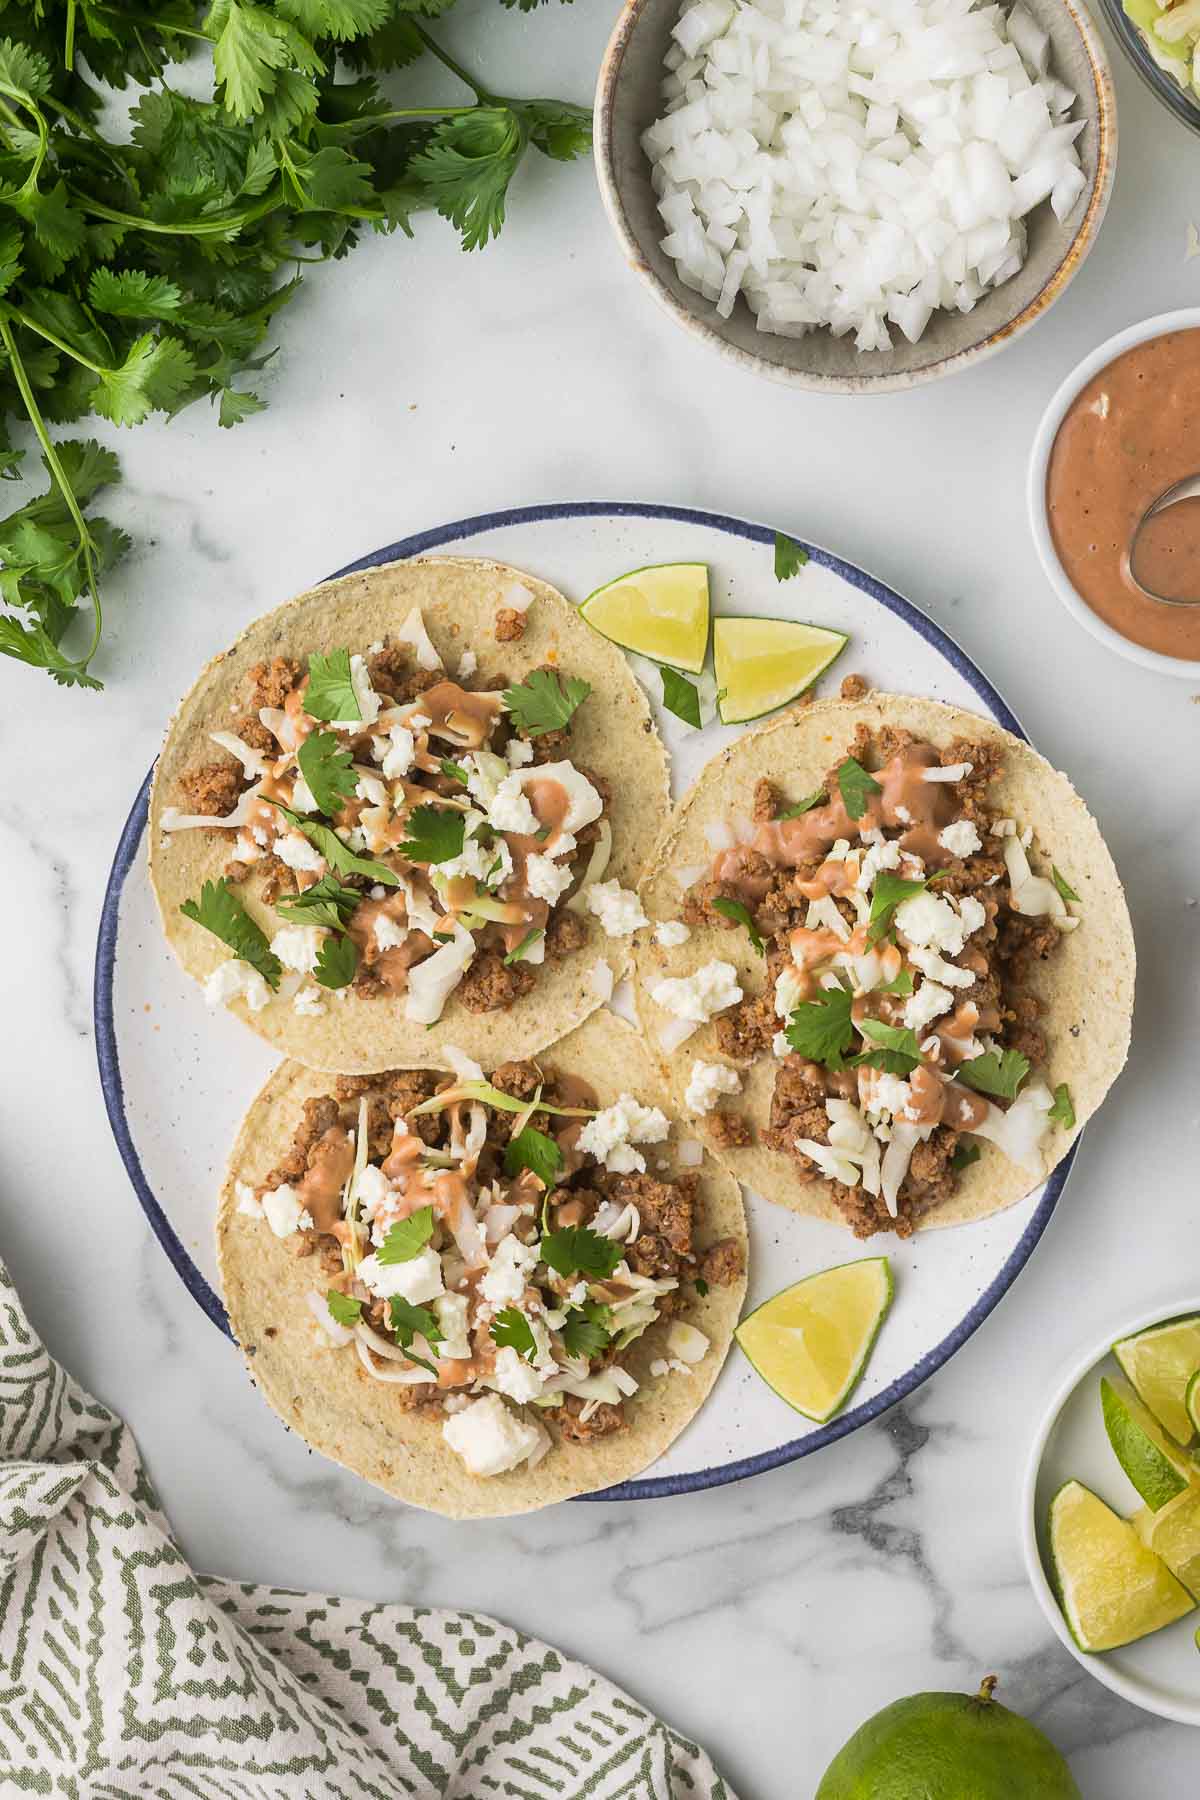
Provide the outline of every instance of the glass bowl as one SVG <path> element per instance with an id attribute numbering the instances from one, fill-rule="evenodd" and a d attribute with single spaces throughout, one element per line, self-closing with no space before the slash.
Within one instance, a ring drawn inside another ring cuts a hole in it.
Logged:
<path id="1" fill-rule="evenodd" d="M 1191 131 L 1200 133 L 1200 102 L 1192 97 L 1190 89 L 1186 88 L 1155 61 L 1139 29 L 1125 12 L 1121 0 L 1101 0 L 1102 9 L 1106 19 L 1126 56 L 1143 81 L 1172 115 Z"/>

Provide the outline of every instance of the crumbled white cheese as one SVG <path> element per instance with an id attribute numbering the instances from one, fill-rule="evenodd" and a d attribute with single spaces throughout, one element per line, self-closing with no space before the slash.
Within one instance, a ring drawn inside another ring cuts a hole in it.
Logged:
<path id="1" fill-rule="evenodd" d="M 274 848 L 275 854 L 289 867 L 297 871 L 312 872 L 324 869 L 324 859 L 304 835 L 297 832 L 288 832 L 277 839 Z"/>
<path id="2" fill-rule="evenodd" d="M 414 1257 L 400 1263 L 382 1263 L 376 1252 L 362 1259 L 358 1266 L 357 1275 L 371 1293 L 382 1298 L 401 1297 L 417 1306 L 437 1298 L 444 1292 L 440 1255 L 428 1244 Z"/>
<path id="3" fill-rule="evenodd" d="M 502 1307 L 521 1299 L 538 1260 L 537 1246 L 527 1246 L 510 1233 L 502 1238 L 492 1255 L 489 1265 L 480 1282 L 480 1291 L 483 1298 L 495 1306 Z"/>
<path id="4" fill-rule="evenodd" d="M 402 946 L 406 942 L 407 930 L 387 913 L 377 914 L 373 924 L 373 934 L 377 947 L 381 952 Z"/>
<path id="5" fill-rule="evenodd" d="M 544 1428 L 535 1423 L 523 1421 L 510 1411 L 501 1397 L 493 1393 L 475 1400 L 443 1422 L 442 1434 L 447 1445 L 460 1457 L 471 1474 L 482 1477 L 496 1476 L 516 1467 L 542 1446 L 546 1439 Z"/>
<path id="6" fill-rule="evenodd" d="M 243 831 L 238 836 L 235 841 L 234 852 L 236 859 L 243 862 L 252 862 L 259 859 L 262 854 L 262 850 L 257 841 Z"/>
<path id="7" fill-rule="evenodd" d="M 522 786 L 521 771 L 515 770 L 501 782 L 488 810 L 488 822 L 497 832 L 511 832 L 532 837 L 538 829 L 538 822 Z"/>
<path id="8" fill-rule="evenodd" d="M 573 834 L 600 817 L 603 810 L 603 801 L 598 791 L 586 777 L 567 759 L 515 771 L 507 780 L 514 780 L 523 786 L 533 783 L 555 783 L 563 788 L 567 796 L 567 808 L 561 823 L 561 830 Z"/>
<path id="9" fill-rule="evenodd" d="M 894 809 L 897 820 L 904 824 L 908 825 L 912 823 L 912 816 L 910 810 L 901 804 L 897 804 Z"/>
<path id="10" fill-rule="evenodd" d="M 927 782 L 940 783 L 953 783 L 963 779 L 972 772 L 973 764 L 967 760 L 953 765 L 925 767 L 922 772 L 922 779 Z"/>
<path id="11" fill-rule="evenodd" d="M 355 789 L 355 797 L 364 801 L 374 807 L 387 807 L 390 802 L 389 792 L 383 780 L 371 773 L 359 773 Z"/>
<path id="12" fill-rule="evenodd" d="M 724 961 L 713 960 L 697 969 L 690 976 L 667 978 L 650 987 L 651 998 L 659 1007 L 680 1019 L 702 1023 L 708 1022 L 715 1014 L 739 1002 L 743 997 L 734 965 Z"/>
<path id="13" fill-rule="evenodd" d="M 949 989 L 925 978 L 911 996 L 907 998 L 903 1012 L 903 1021 L 906 1026 L 919 1033 L 923 1032 L 933 1019 L 946 1012 L 953 1004 L 953 994 Z"/>
<path id="14" fill-rule="evenodd" d="M 379 1166 L 367 1162 L 357 1176 L 354 1192 L 360 1214 L 368 1222 L 374 1219 L 381 1208 L 390 1202 L 393 1194 L 393 1187 Z"/>
<path id="15" fill-rule="evenodd" d="M 234 1183 L 238 1213 L 252 1218 L 264 1218 L 263 1207 L 254 1189 L 246 1182 L 239 1180 Z"/>
<path id="16" fill-rule="evenodd" d="M 238 996 L 244 997 L 250 1010 L 256 1013 L 262 1010 L 271 1000 L 271 991 L 261 974 L 250 965 L 238 959 L 230 958 L 215 969 L 207 979 L 204 990 L 206 1003 L 211 1007 L 227 1003 Z"/>
<path id="17" fill-rule="evenodd" d="M 657 943 L 663 947 L 670 948 L 680 946 L 690 938 L 691 932 L 687 924 L 680 920 L 666 920 L 658 924 L 655 928 L 654 936 Z"/>
<path id="18" fill-rule="evenodd" d="M 505 843 L 485 845 L 476 836 L 465 839 L 462 853 L 437 865 L 435 874 L 446 881 L 465 877 L 486 884 L 491 873 L 493 886 L 508 877 L 513 867 L 511 853 Z M 481 815 L 473 815 L 477 820 Z"/>
<path id="19" fill-rule="evenodd" d="M 395 724 L 391 729 L 386 740 L 377 740 L 386 745 L 381 761 L 383 775 L 390 780 L 403 778 L 411 770 L 416 752 L 415 738 L 412 730 L 402 724 Z"/>
<path id="20" fill-rule="evenodd" d="M 460 683 L 474 675 L 478 668 L 478 659 L 476 653 L 471 648 L 462 652 L 459 662 L 457 672 L 457 678 Z"/>
<path id="21" fill-rule="evenodd" d="M 433 1300 L 433 1309 L 444 1340 L 437 1348 L 438 1358 L 444 1360 L 470 1360 L 472 1352 L 468 1331 L 468 1296 L 463 1293 L 444 1293 Z"/>
<path id="22" fill-rule="evenodd" d="M 773 1054 L 777 1058 L 785 1058 L 793 1052 L 785 1032 L 779 1031 L 774 1034 L 772 1041 Z"/>
<path id="23" fill-rule="evenodd" d="M 616 878 L 606 882 L 595 882 L 586 891 L 585 902 L 588 909 L 598 918 L 605 933 L 611 937 L 627 936 L 649 923 L 637 894 L 631 890 L 622 888 Z"/>
<path id="24" fill-rule="evenodd" d="M 642 1107 L 629 1093 L 622 1093 L 616 1103 L 601 1111 L 584 1125 L 576 1141 L 579 1150 L 593 1156 L 611 1172 L 624 1173 L 643 1172 L 646 1166 L 644 1158 L 632 1146 L 639 1143 L 663 1142 L 669 1134 L 669 1122 L 660 1109 Z"/>
<path id="25" fill-rule="evenodd" d="M 888 1114 L 894 1117 L 899 1115 L 908 1104 L 911 1097 L 910 1083 L 893 1074 L 863 1065 L 858 1072 L 858 1085 L 861 1106 L 868 1116 Z"/>
<path id="26" fill-rule="evenodd" d="M 303 1206 L 298 1192 L 288 1184 L 283 1184 L 277 1188 L 263 1193 L 261 1203 L 263 1212 L 274 1234 L 280 1238 L 288 1237 L 300 1229 L 311 1229 L 313 1222 L 310 1214 Z"/>
<path id="27" fill-rule="evenodd" d="M 323 945 L 329 934 L 325 929 L 317 926 L 289 925 L 276 932 L 269 943 L 273 953 L 285 967 L 301 974 L 307 974 L 315 968 Z"/>
<path id="28" fill-rule="evenodd" d="M 511 1346 L 504 1346 L 497 1350 L 493 1375 L 489 1384 L 518 1404 L 526 1404 L 540 1395 L 543 1389 L 543 1379 L 536 1369 Z"/>
<path id="29" fill-rule="evenodd" d="M 981 848 L 981 840 L 975 822 L 965 818 L 953 822 L 942 829 L 938 836 L 938 843 L 955 857 L 964 858 L 973 854 Z"/>
<path id="30" fill-rule="evenodd" d="M 707 1063 L 697 1058 L 693 1063 L 684 1098 L 688 1110 L 695 1115 L 704 1115 L 711 1111 L 722 1095 L 741 1092 L 741 1079 L 737 1071 L 721 1063 Z"/>
<path id="31" fill-rule="evenodd" d="M 534 853 L 527 858 L 525 870 L 526 885 L 531 895 L 553 906 L 571 883 L 572 873 L 571 868 L 561 866 L 549 857 Z"/>
<path id="32" fill-rule="evenodd" d="M 927 890 L 902 902 L 896 909 L 895 924 L 907 943 L 919 947 L 928 947 L 953 955 L 961 951 L 967 938 L 985 922 L 986 914 L 982 905 L 971 896 L 964 896 L 958 911 L 951 901 Z"/>
<path id="33" fill-rule="evenodd" d="M 970 987 L 976 978 L 972 972 L 942 958 L 931 949 L 911 946 L 908 952 L 908 959 L 914 967 L 929 978 L 950 987 Z"/>
<path id="34" fill-rule="evenodd" d="M 533 761 L 534 747 L 530 741 L 514 736 L 508 743 L 505 749 L 505 755 L 510 768 L 517 769 L 528 765 Z"/>
<path id="35" fill-rule="evenodd" d="M 859 875 L 855 887 L 864 892 L 870 888 L 881 870 L 898 868 L 902 853 L 898 840 L 882 840 L 871 844 L 862 859 Z"/>
<path id="36" fill-rule="evenodd" d="M 293 999 L 293 1011 L 299 1016 L 321 1016 L 326 1012 L 325 997 L 321 988 L 308 983 L 299 989 Z"/>

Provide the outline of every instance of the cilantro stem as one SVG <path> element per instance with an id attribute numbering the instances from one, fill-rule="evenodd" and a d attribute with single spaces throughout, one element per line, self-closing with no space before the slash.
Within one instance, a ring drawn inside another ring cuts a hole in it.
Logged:
<path id="1" fill-rule="evenodd" d="M 67 7 L 64 52 L 64 65 L 68 72 L 73 72 L 74 66 L 75 33 L 76 21 L 76 0 L 67 0 Z"/>
<path id="2" fill-rule="evenodd" d="M 452 73 L 476 94 L 478 100 L 484 104 L 496 104 L 496 97 L 478 83 L 450 54 L 440 47 L 418 20 L 414 18 L 411 22 L 415 31 L 430 52 Z"/>
<path id="3" fill-rule="evenodd" d="M 7 354 L 15 382 L 44 455 L 52 479 L 57 485 L 78 532 L 93 611 L 93 629 L 92 640 L 85 656 L 70 665 L 81 672 L 86 670 L 97 650 L 102 632 L 103 618 L 92 552 L 92 538 L 86 521 L 44 422 L 16 344 L 9 319 L 0 315 L 0 340 Z"/>
<path id="4" fill-rule="evenodd" d="M 11 316 L 17 320 L 26 328 L 54 346 L 58 350 L 98 376 L 113 372 L 104 369 L 73 348 L 53 332 L 39 323 L 19 307 L 9 309 Z"/>
<path id="5" fill-rule="evenodd" d="M 103 0 L 93 0 L 92 10 L 118 18 L 124 23 L 134 25 L 144 25 L 156 31 L 210 43 L 212 39 L 203 31 L 163 18 L 157 18 L 153 15 L 133 12 L 126 8 L 103 4 Z M 73 13 L 76 0 L 69 0 Z M 144 56 L 145 46 L 141 44 Z"/>

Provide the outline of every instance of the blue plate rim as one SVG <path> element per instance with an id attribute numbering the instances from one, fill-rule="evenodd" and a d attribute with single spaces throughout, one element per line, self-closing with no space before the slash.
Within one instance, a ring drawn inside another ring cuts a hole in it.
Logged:
<path id="1" fill-rule="evenodd" d="M 1049 1177 L 1037 1207 L 1001 1270 L 951 1333 L 880 1394 L 807 1435 L 750 1457 L 684 1474 L 631 1480 L 578 1499 L 590 1502 L 658 1498 L 727 1485 L 796 1461 L 868 1424 L 923 1385 L 979 1329 L 1026 1265 L 1056 1208 L 1075 1158 L 1079 1139 Z M 99 1077 L 110 1128 L 136 1197 L 166 1255 L 193 1299 L 231 1342 L 233 1337 L 222 1301 L 191 1258 L 157 1200 L 143 1170 L 125 1112 L 124 1091 L 115 1026 L 113 992 L 120 903 L 126 879 L 138 856 L 147 821 L 153 765 L 141 784 L 121 832 L 106 885 L 98 929 L 93 982 L 93 1008 Z M 481 513 L 417 532 L 348 563 L 324 579 L 329 580 L 437 550 L 488 531 L 568 519 L 603 517 L 642 517 L 698 526 L 772 546 L 776 530 L 733 515 L 651 502 L 565 501 Z M 822 547 L 795 536 L 812 561 L 834 573 L 899 617 L 936 649 L 976 693 L 999 724 L 1027 742 L 1027 734 L 1001 694 L 949 633 L 883 581 Z"/>

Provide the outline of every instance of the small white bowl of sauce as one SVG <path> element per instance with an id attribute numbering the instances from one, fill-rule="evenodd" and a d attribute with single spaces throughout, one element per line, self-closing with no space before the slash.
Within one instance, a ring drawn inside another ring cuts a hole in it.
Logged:
<path id="1" fill-rule="evenodd" d="M 1176 482 L 1200 473 L 1200 307 L 1158 315 L 1113 336 L 1084 359 L 1058 389 L 1041 420 L 1030 458 L 1027 499 L 1032 532 L 1046 574 L 1065 607 L 1093 637 L 1127 659 L 1151 670 L 1194 680 L 1200 676 L 1200 605 L 1171 605 L 1146 595 L 1130 571 L 1130 551 L 1139 523 L 1152 503 Z M 1158 515 L 1139 545 L 1138 574 L 1159 592 L 1200 600 L 1200 501 L 1186 500 Z"/>

